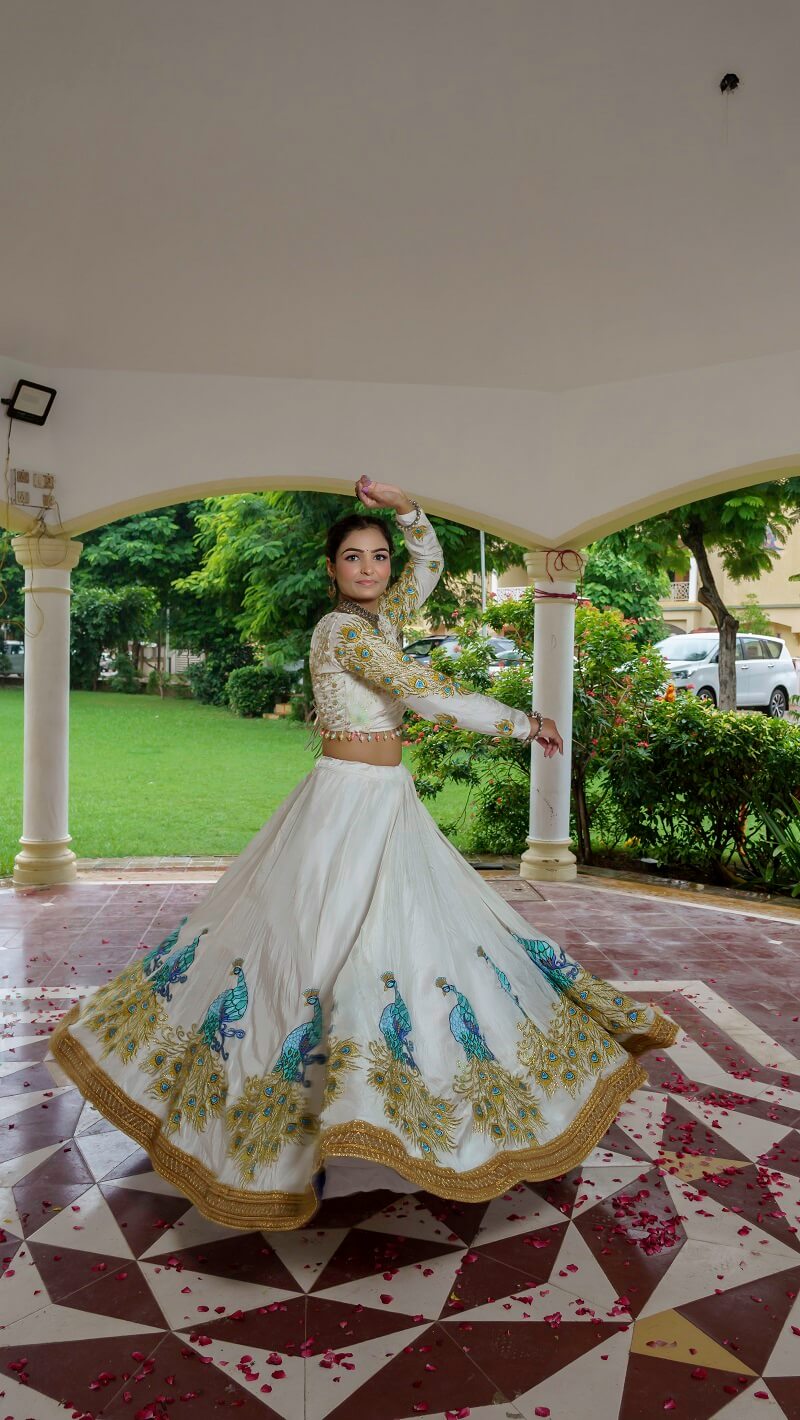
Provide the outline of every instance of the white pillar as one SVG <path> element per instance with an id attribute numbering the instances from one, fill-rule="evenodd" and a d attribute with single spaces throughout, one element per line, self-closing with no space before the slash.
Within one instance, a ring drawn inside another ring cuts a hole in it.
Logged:
<path id="1" fill-rule="evenodd" d="M 76 879 L 76 855 L 68 848 L 71 840 L 68 830 L 68 757 L 71 571 L 79 560 L 82 544 L 64 537 L 45 535 L 40 536 L 20 535 L 11 540 L 17 560 L 25 569 L 24 745 L 23 821 L 20 851 L 15 858 L 13 882 L 21 886 L 47 886 Z"/>
<path id="2" fill-rule="evenodd" d="M 691 604 L 697 602 L 699 581 L 699 574 L 696 560 L 693 555 L 690 560 L 689 573 L 688 600 Z"/>
<path id="3" fill-rule="evenodd" d="M 565 596 L 536 600 L 533 666 L 533 708 L 556 721 L 564 742 L 564 753 L 547 759 L 536 745 L 532 747 L 530 825 L 527 850 L 522 855 L 520 873 L 523 879 L 545 881 L 569 881 L 577 876 L 576 858 L 570 849 L 570 785 L 573 701 L 575 594 L 579 562 L 574 553 L 546 552 L 542 550 L 524 554 L 526 569 L 537 590 Z"/>

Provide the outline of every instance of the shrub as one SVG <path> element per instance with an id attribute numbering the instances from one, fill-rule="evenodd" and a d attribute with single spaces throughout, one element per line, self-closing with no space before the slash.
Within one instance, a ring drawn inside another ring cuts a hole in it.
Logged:
<path id="1" fill-rule="evenodd" d="M 230 708 L 239 716 L 252 717 L 271 712 L 277 701 L 287 700 L 291 689 L 291 678 L 285 670 L 268 664 L 241 667 L 232 671 L 227 680 L 227 697 Z"/>
<path id="2" fill-rule="evenodd" d="M 112 669 L 115 673 L 111 681 L 111 690 L 116 693 L 135 694 L 140 692 L 141 687 L 133 660 L 129 653 L 120 651 L 115 656 L 112 663 Z"/>
<path id="3" fill-rule="evenodd" d="M 190 665 L 187 670 L 187 678 L 194 698 L 202 703 L 224 706 L 228 705 L 227 688 L 228 679 L 233 669 L 252 665 L 254 660 L 253 649 L 249 646 L 236 641 L 207 652 L 203 661 Z"/>
<path id="4" fill-rule="evenodd" d="M 626 834 L 637 839 L 646 853 L 663 863 L 696 866 L 715 879 L 763 882 L 781 880 L 780 850 L 770 824 L 785 825 L 794 814 L 787 796 L 800 794 L 800 728 L 756 713 L 719 712 L 686 693 L 673 701 L 655 701 L 621 733 L 611 789 Z"/>
<path id="5" fill-rule="evenodd" d="M 529 750 L 516 740 L 497 741 L 466 731 L 441 728 L 438 724 L 411 717 L 405 739 L 415 747 L 416 786 L 421 798 L 434 798 L 448 780 L 473 786 L 465 844 L 469 851 L 516 855 L 525 848 L 529 818 Z M 517 708 L 527 709 L 530 705 L 530 665 L 509 668 L 493 681 L 486 672 L 491 653 L 477 630 L 477 616 L 467 616 L 459 634 L 462 650 L 457 659 L 436 651 L 431 660 L 436 667 L 467 681 L 476 689 Z"/>

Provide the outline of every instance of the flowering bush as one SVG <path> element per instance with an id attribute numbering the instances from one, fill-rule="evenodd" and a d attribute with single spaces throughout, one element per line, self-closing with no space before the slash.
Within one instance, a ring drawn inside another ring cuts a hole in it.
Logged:
<path id="1" fill-rule="evenodd" d="M 754 713 L 719 712 L 686 693 L 673 702 L 655 701 L 630 725 L 625 753 L 619 759 L 611 788 L 622 830 L 660 863 L 693 866 L 712 878 L 787 887 L 796 879 L 796 866 L 786 845 L 781 846 L 783 828 L 790 828 L 797 812 L 791 797 L 800 795 L 800 729 L 790 723 Z"/>
<path id="2" fill-rule="evenodd" d="M 529 819 L 530 751 L 516 740 L 495 741 L 485 736 L 445 727 L 413 717 L 407 727 L 406 742 L 413 745 L 417 788 L 421 798 L 433 798 L 448 781 L 472 785 L 466 845 L 469 851 L 503 854 L 521 852 L 525 848 Z M 456 673 L 474 688 L 516 708 L 529 709 L 531 701 L 531 670 L 529 653 L 522 665 L 508 669 L 492 681 L 487 672 L 491 652 L 478 632 L 480 613 L 466 614 L 459 630 L 461 653 L 456 659 L 434 651 L 432 664 L 450 674 Z"/>
<path id="3" fill-rule="evenodd" d="M 571 777 L 573 822 L 579 861 L 590 862 L 592 857 L 592 828 L 604 830 L 603 836 L 613 839 L 620 836 L 613 787 L 623 761 L 633 747 L 641 748 L 644 734 L 639 725 L 643 713 L 666 688 L 667 676 L 663 658 L 649 647 L 638 649 L 635 643 L 638 627 L 636 620 L 613 610 L 601 611 L 591 606 L 580 606 L 576 609 L 572 763 Z"/>
<path id="4" fill-rule="evenodd" d="M 637 623 L 615 611 L 577 606 L 572 759 L 572 828 L 579 861 L 590 862 L 598 844 L 605 850 L 623 844 L 668 865 L 693 867 L 712 879 L 788 888 L 797 882 L 800 836 L 796 832 L 796 800 L 800 798 L 800 728 L 757 714 L 722 713 L 667 684 L 665 665 L 656 651 L 636 646 Z M 467 847 L 473 851 L 517 854 L 525 849 L 529 822 L 530 750 L 514 741 L 495 743 L 485 737 L 414 720 L 407 734 L 415 749 L 418 788 L 423 798 L 436 795 L 448 779 L 473 786 Z M 497 630 L 513 628 L 526 662 L 491 681 L 485 671 L 489 652 L 476 632 L 475 616 L 459 634 L 464 651 L 457 660 L 441 657 L 439 667 L 463 676 L 478 689 L 523 710 L 531 703 L 531 600 L 494 604 L 485 617 Z"/>

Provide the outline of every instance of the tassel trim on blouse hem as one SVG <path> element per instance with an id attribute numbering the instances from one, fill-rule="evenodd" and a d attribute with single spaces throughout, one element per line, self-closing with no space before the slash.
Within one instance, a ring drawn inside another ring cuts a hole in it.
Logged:
<path id="1" fill-rule="evenodd" d="M 349 728 L 336 730 L 322 728 L 315 715 L 309 723 L 309 735 L 307 746 L 317 758 L 321 752 L 323 741 L 350 741 L 357 740 L 361 742 L 386 741 L 393 739 L 402 739 L 404 732 L 402 725 L 392 729 L 367 731 Z"/>

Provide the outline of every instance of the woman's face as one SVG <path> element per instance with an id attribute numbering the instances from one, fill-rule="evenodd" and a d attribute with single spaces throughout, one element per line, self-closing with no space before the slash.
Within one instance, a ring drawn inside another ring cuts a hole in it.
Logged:
<path id="1" fill-rule="evenodd" d="M 350 531 L 342 541 L 336 555 L 335 563 L 327 560 L 328 572 L 334 575 L 341 595 L 353 600 L 369 602 L 380 597 L 388 584 L 391 572 L 390 556 L 386 540 L 376 528 Z"/>

